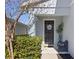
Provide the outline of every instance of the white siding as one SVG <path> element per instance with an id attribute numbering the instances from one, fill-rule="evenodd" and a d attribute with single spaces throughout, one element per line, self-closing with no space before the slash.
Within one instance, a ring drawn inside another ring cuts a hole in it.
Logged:
<path id="1" fill-rule="evenodd" d="M 39 36 L 43 37 L 43 21 L 44 20 L 40 19 L 36 22 L 36 35 Z"/>
<path id="2" fill-rule="evenodd" d="M 63 40 L 68 40 L 69 45 L 67 46 L 69 46 L 69 50 L 70 54 L 74 57 L 74 14 L 72 13 L 74 13 L 73 9 L 74 11 L 73 6 L 73 4 L 70 9 L 70 11 L 71 11 L 69 16 L 65 16 L 63 19 L 65 20 L 63 20 L 64 24 L 64 29 L 63 36 Z"/>
<path id="3" fill-rule="evenodd" d="M 18 24 L 17 25 L 15 30 L 15 34 L 18 35 L 26 34 L 27 33 L 26 28 L 25 26 Z"/>
<path id="4" fill-rule="evenodd" d="M 30 29 L 29 28 L 28 34 L 32 36 L 35 36 L 35 32 L 36 34 L 35 29 L 35 25 L 34 23 Z"/>
<path id="5" fill-rule="evenodd" d="M 34 14 L 30 14 L 29 23 L 28 25 L 31 25 L 30 29 L 28 30 L 28 34 L 32 36 L 35 36 L 36 34 L 36 24 L 37 26 L 36 21 L 37 23 L 38 19 Z"/>
<path id="6" fill-rule="evenodd" d="M 54 29 L 55 27 L 54 32 L 54 36 L 55 34 L 54 39 L 55 48 L 57 48 L 57 43 L 59 39 L 58 40 L 59 36 L 58 38 L 58 33 L 56 31 L 57 28 L 60 23 L 62 22 L 63 18 L 61 17 L 56 17 L 56 20 L 54 26 L 55 26 Z"/>

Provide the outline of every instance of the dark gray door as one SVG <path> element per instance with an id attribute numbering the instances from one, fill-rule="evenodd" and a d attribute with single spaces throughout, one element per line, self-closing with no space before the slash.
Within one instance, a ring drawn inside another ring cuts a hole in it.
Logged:
<path id="1" fill-rule="evenodd" d="M 54 21 L 45 21 L 44 25 L 45 24 L 44 26 L 45 28 L 44 36 L 45 34 L 45 44 L 51 45 L 52 44 L 53 46 L 54 42 Z"/>

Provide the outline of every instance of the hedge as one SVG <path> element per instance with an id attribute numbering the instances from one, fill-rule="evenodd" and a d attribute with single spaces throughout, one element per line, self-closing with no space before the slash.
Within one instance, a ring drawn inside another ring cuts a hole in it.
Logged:
<path id="1" fill-rule="evenodd" d="M 15 41 L 14 39 L 13 43 L 14 55 L 15 59 L 40 59 L 41 55 L 41 48 L 42 38 L 34 36 L 33 37 L 24 35 L 18 35 L 15 37 Z M 8 53 L 7 52 L 7 54 L 8 54 Z"/>

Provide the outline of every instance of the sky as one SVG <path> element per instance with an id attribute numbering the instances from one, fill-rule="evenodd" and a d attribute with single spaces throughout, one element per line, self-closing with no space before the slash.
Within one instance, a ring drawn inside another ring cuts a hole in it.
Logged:
<path id="1" fill-rule="evenodd" d="M 6 13 L 9 18 L 16 19 L 16 14 L 17 16 L 18 12 L 15 12 L 19 10 L 19 8 L 20 4 L 28 0 L 10 0 L 9 2 L 5 4 L 5 9 Z M 24 14 L 20 17 L 19 22 L 21 22 L 25 24 L 28 24 L 29 19 L 29 15 L 30 14 L 26 13 Z"/>
<path id="2" fill-rule="evenodd" d="M 28 24 L 29 22 L 29 14 L 27 13 L 23 15 L 20 17 L 20 22 L 25 23 L 23 24 Z"/>

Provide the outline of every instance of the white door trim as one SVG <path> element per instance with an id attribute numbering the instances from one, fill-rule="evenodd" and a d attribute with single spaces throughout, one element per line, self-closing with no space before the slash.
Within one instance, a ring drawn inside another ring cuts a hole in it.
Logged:
<path id="1" fill-rule="evenodd" d="M 53 20 L 54 22 L 54 41 L 55 39 L 55 19 L 43 19 L 43 44 L 47 46 L 47 44 L 45 44 L 45 33 L 44 35 L 45 31 L 45 27 L 44 26 L 46 25 L 44 24 L 46 20 L 49 21 Z M 55 45 L 55 42 L 54 43 Z"/>

